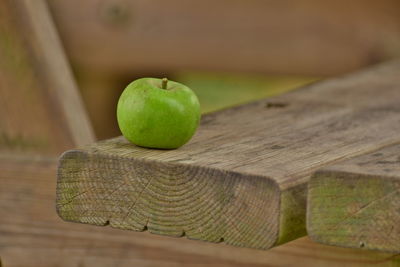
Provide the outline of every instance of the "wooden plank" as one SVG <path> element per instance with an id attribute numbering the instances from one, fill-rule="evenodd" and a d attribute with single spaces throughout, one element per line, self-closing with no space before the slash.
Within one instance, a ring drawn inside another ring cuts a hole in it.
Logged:
<path id="1" fill-rule="evenodd" d="M 49 14 L 46 4 L 43 0 L 36 1 L 22 0 L 7 0 L 0 3 L 0 150 L 11 152 L 57 154 L 68 148 L 93 142 L 94 138 L 90 124 L 88 120 L 54 26 Z"/>
<path id="2" fill-rule="evenodd" d="M 303 238 L 268 251 L 232 247 L 205 242 L 199 242 L 108 228 L 103 228 L 80 224 L 66 223 L 59 219 L 54 208 L 54 190 L 56 183 L 54 176 L 56 169 L 56 160 L 49 158 L 34 159 L 30 157 L 6 158 L 0 158 L 0 209 L 5 216 L 0 216 L 0 253 L 4 266 L 11 267 L 74 267 L 91 266 L 102 267 L 117 266 L 121 267 L 136 266 L 160 267 L 169 266 L 179 267 L 196 266 L 226 267 L 253 266 L 284 266 L 315 267 L 323 266 L 332 267 L 340 265 L 357 267 L 374 266 L 378 263 L 385 267 L 393 266 L 400 261 L 400 257 L 385 253 L 371 252 L 332 247 L 311 242 L 308 238 Z"/>
<path id="3" fill-rule="evenodd" d="M 207 113 L 225 108 L 250 102 L 262 98 L 274 96 L 294 89 L 317 80 L 315 78 L 292 76 L 267 76 L 258 74 L 241 74 L 201 73 L 197 72 L 193 73 L 184 72 L 182 73 L 174 73 L 173 79 L 188 86 L 193 89 L 202 104 L 201 109 L 202 113 Z M 77 80 L 81 89 L 82 97 L 86 107 L 95 132 L 98 139 L 102 140 L 121 135 L 117 122 L 115 114 L 118 100 L 123 90 L 136 77 L 131 77 L 121 80 L 119 76 L 111 73 L 108 75 L 89 72 L 84 75 L 80 74 Z M 158 77 L 155 74 L 150 77 Z"/>
<path id="4" fill-rule="evenodd" d="M 192 69 L 310 75 L 331 75 L 347 72 L 375 62 L 394 57 L 399 55 L 400 41 L 400 3 L 396 0 L 341 0 L 331 1 L 307 0 L 272 1 L 256 0 L 247 1 L 237 0 L 210 0 L 194 1 L 172 0 L 139 0 L 135 1 L 121 0 L 94 0 L 82 2 L 78 0 L 53 0 L 48 1 L 71 59 L 79 71 L 133 75 L 137 73 L 161 73 Z M 108 45 L 102 45 L 106 39 Z"/>
<path id="5" fill-rule="evenodd" d="M 351 75 L 315 84 L 287 94 L 214 113 L 204 117 L 197 133 L 191 142 L 177 150 L 154 150 L 137 147 L 129 143 L 122 137 L 105 141 L 77 150 L 69 151 L 62 156 L 58 172 L 57 207 L 59 215 L 65 220 L 139 231 L 147 230 L 153 233 L 204 240 L 254 248 L 266 249 L 296 238 L 305 234 L 306 185 L 312 171 L 334 161 L 368 152 L 399 141 L 400 89 L 399 61 L 389 63 Z"/>
<path id="6" fill-rule="evenodd" d="M 311 179 L 309 186 L 308 216 L 307 225 L 308 232 L 314 240 L 322 243 L 347 247 L 382 250 L 396 253 L 400 253 L 400 145 L 394 145 L 381 150 L 330 166 L 315 173 Z"/>

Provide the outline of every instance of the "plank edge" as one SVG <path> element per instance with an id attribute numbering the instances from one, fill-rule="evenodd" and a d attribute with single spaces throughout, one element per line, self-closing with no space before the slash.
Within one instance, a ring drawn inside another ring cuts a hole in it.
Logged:
<path id="1" fill-rule="evenodd" d="M 265 250 L 274 247 L 279 243 L 281 230 L 281 204 L 282 190 L 276 180 L 267 176 L 258 176 L 245 173 L 230 171 L 204 166 L 197 166 L 195 167 L 207 171 L 214 171 L 241 176 L 241 179 L 252 178 L 261 179 L 270 186 L 270 191 L 275 192 L 273 198 L 277 199 L 277 204 L 276 208 L 279 214 L 268 217 L 275 221 L 276 226 L 273 232 L 273 238 L 269 239 L 268 246 L 258 247 L 254 247 L 247 245 L 238 245 L 227 242 L 223 236 L 217 241 L 203 239 L 189 236 L 183 229 L 182 234 L 167 234 L 149 229 L 147 224 L 141 229 L 126 229 L 119 227 L 113 223 L 113 218 L 105 218 L 99 219 L 96 223 L 88 222 L 84 222 L 78 219 L 72 219 L 65 215 L 61 207 L 63 204 L 60 205 L 60 198 L 62 191 L 59 187 L 63 178 L 62 172 L 65 163 L 69 160 L 81 157 L 87 157 L 93 154 L 99 155 L 105 158 L 111 158 L 113 157 L 104 153 L 92 152 L 91 153 L 89 145 L 88 149 L 76 149 L 65 151 L 60 157 L 58 162 L 57 171 L 56 209 L 57 214 L 63 221 L 68 222 L 81 223 L 99 226 L 109 226 L 115 229 L 124 230 L 132 230 L 136 232 L 148 232 L 154 234 L 172 237 L 186 237 L 191 240 L 196 240 L 214 243 L 222 243 L 239 247 L 244 247 L 254 249 L 261 249 Z M 126 157 L 127 159 L 141 163 L 160 164 L 164 164 L 174 166 L 185 166 L 189 164 L 174 162 L 166 162 L 158 160 Z M 117 158 L 125 158 L 121 156 Z M 261 230 L 260 234 L 263 234 Z"/>

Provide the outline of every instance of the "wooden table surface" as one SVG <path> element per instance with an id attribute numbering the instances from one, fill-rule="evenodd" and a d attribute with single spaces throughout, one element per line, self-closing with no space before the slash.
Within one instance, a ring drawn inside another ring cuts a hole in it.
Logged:
<path id="1" fill-rule="evenodd" d="M 400 119 L 399 61 L 394 61 L 352 74 L 314 84 L 280 96 L 221 111 L 204 116 L 198 132 L 191 142 L 176 150 L 158 150 L 141 148 L 129 143 L 122 137 L 101 142 L 65 153 L 61 159 L 58 173 L 57 208 L 60 216 L 65 220 L 139 231 L 147 230 L 153 233 L 178 237 L 185 236 L 189 238 L 253 248 L 266 249 L 305 235 L 306 192 L 308 180 L 314 171 L 329 164 L 378 149 L 386 145 L 400 142 Z"/>

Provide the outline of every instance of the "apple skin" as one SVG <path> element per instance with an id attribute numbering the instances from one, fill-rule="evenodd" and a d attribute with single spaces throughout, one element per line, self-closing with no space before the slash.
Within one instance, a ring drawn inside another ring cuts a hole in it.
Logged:
<path id="1" fill-rule="evenodd" d="M 119 99 L 117 107 L 117 118 L 119 127 L 123 135 L 126 139 L 135 144 L 142 147 L 165 149 L 174 149 L 183 145 L 189 141 L 194 134 L 199 124 L 200 118 L 200 105 L 197 97 L 193 91 L 185 85 L 172 81 L 168 81 L 166 89 L 162 89 L 162 79 L 154 78 L 141 78 L 130 83 L 124 90 Z"/>

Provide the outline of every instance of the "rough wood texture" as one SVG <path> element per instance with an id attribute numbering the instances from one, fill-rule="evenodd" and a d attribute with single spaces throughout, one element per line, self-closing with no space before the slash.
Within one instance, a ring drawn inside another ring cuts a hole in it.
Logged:
<path id="1" fill-rule="evenodd" d="M 122 73 L 165 72 L 177 70 L 198 69 L 313 75 L 329 75 L 347 72 L 378 61 L 399 55 L 400 41 L 400 3 L 396 0 L 338 0 L 334 1 L 302 0 L 271 1 L 259 0 L 244 1 L 240 0 L 209 0 L 195 1 L 173 0 L 166 1 L 160 0 L 90 0 L 83 3 L 79 0 L 48 0 L 49 4 L 71 59 L 77 69 L 107 73 Z"/>
<path id="2" fill-rule="evenodd" d="M 112 227 L 140 231 L 147 230 L 153 233 L 204 240 L 254 248 L 266 249 L 301 236 L 305 234 L 306 183 L 313 171 L 336 160 L 365 153 L 399 141 L 400 117 L 399 62 L 392 62 L 352 75 L 315 84 L 288 94 L 211 114 L 204 117 L 198 132 L 190 143 L 176 150 L 152 150 L 134 146 L 121 137 L 98 143 L 80 150 L 69 151 L 62 156 L 58 172 L 57 207 L 59 215 L 65 220 L 100 225 L 110 224 Z"/>
<path id="3" fill-rule="evenodd" d="M 112 266 L 125 267 L 137 266 L 156 267 L 185 267 L 192 266 L 231 267 L 284 266 L 317 267 L 323 266 L 334 267 L 339 265 L 356 267 L 379 266 L 389 267 L 399 263 L 400 258 L 386 253 L 379 253 L 332 247 L 315 243 L 306 238 L 303 238 L 268 251 L 240 248 L 190 240 L 170 238 L 161 236 L 79 224 L 67 223 L 58 218 L 54 207 L 56 163 L 55 159 L 37 159 L 33 161 L 31 157 L 14 159 L 0 157 L 0 209 L 5 216 L 0 216 L 0 256 L 5 267 L 108 267 Z"/>
<path id="4" fill-rule="evenodd" d="M 317 172 L 311 179 L 309 186 L 308 216 L 307 225 L 308 232 L 314 240 L 327 244 L 368 249 L 375 249 L 397 253 L 400 253 L 400 145 L 396 145 L 325 168 Z"/>
<path id="5" fill-rule="evenodd" d="M 93 142 L 94 139 L 90 124 L 88 120 L 53 24 L 48 12 L 46 4 L 43 0 L 34 1 L 26 0 L 5 0 L 0 2 L 0 150 L 9 151 L 57 154 L 69 148 Z"/>

